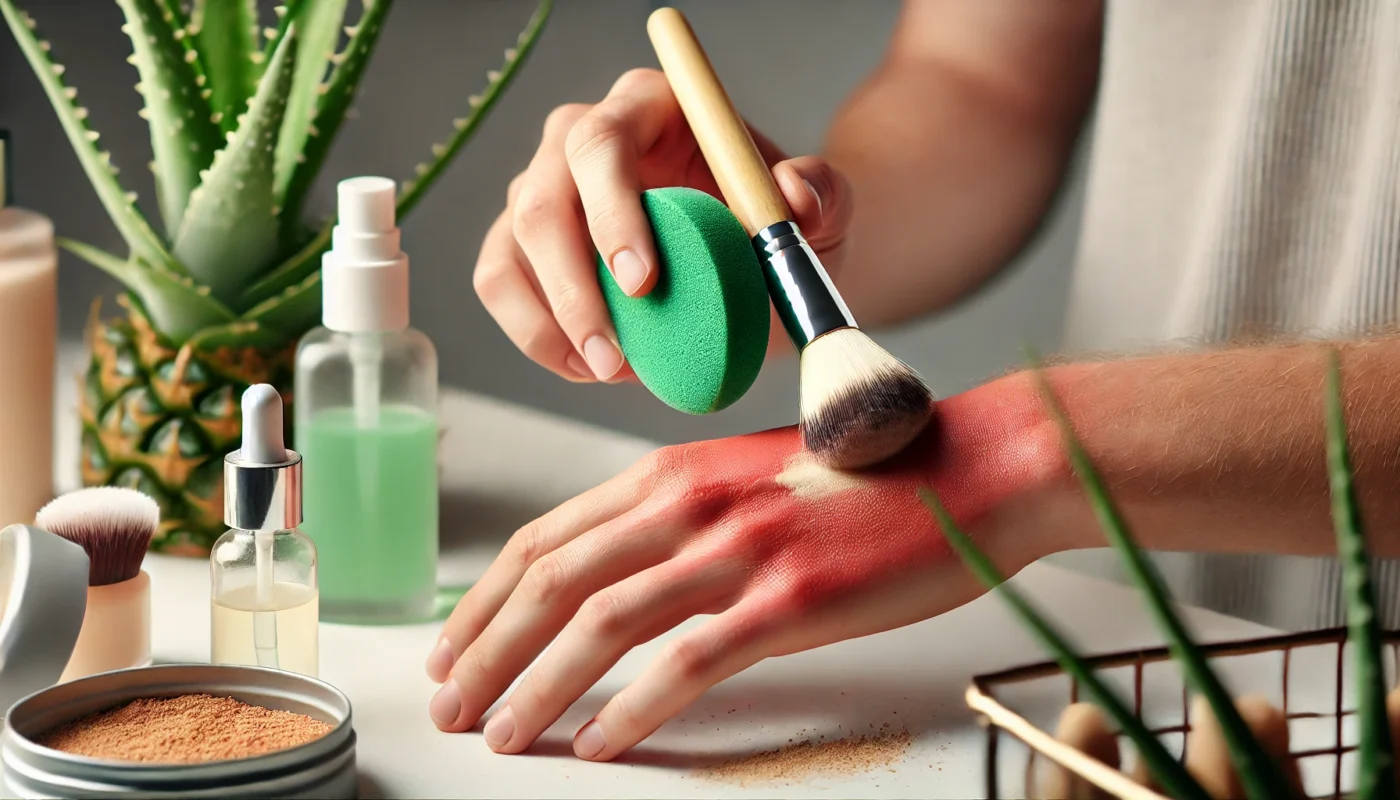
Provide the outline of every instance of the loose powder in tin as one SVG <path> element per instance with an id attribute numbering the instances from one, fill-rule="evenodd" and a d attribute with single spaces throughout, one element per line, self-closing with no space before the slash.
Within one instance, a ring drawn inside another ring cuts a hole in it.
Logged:
<path id="1" fill-rule="evenodd" d="M 232 698 L 200 694 L 161 698 L 142 698 L 116 708 L 77 719 L 45 734 L 37 743 L 63 752 L 95 758 L 168 764 L 193 764 L 245 758 L 289 749 L 321 738 L 331 730 L 331 726 L 308 716 L 246 704 Z"/>
<path id="2" fill-rule="evenodd" d="M 753 784 L 788 784 L 820 775 L 850 777 L 882 768 L 890 768 L 904 758 L 914 741 L 914 736 L 906 730 L 883 730 L 878 734 L 825 741 L 804 740 L 777 750 L 758 753 L 705 768 L 699 771 L 699 777 L 747 786 Z"/>

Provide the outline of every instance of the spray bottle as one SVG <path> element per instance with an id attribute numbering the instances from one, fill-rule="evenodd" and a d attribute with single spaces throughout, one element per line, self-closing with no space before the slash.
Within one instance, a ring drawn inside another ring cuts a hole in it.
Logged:
<path id="1" fill-rule="evenodd" d="M 320 556 L 321 614 L 327 621 L 357 624 L 395 624 L 429 620 L 435 611 L 438 551 L 437 354 L 429 338 L 409 326 L 408 258 L 401 250 L 395 215 L 395 183 L 386 178 L 364 177 L 342 181 L 338 187 L 338 223 L 322 265 L 323 325 L 307 333 L 298 346 L 295 373 L 296 441 L 305 458 L 306 531 L 316 542 Z"/>
<path id="2" fill-rule="evenodd" d="M 318 671 L 318 623 L 317 550 L 312 540 L 297 528 L 302 519 L 302 456 L 284 446 L 284 423 L 281 397 L 270 384 L 252 385 L 242 397 L 243 438 L 240 449 L 224 458 L 224 517 L 229 529 L 214 545 L 211 555 L 212 616 L 211 621 L 212 663 L 269 667 L 316 676 Z"/>

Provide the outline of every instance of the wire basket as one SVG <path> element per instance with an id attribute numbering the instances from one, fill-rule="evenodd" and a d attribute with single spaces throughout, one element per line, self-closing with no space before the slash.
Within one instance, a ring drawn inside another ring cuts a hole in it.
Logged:
<path id="1" fill-rule="evenodd" d="M 1202 646 L 1213 669 L 1233 695 L 1264 694 L 1284 714 L 1290 730 L 1290 750 L 1301 771 L 1309 798 L 1346 797 L 1355 762 L 1356 738 L 1354 708 L 1349 706 L 1351 670 L 1346 628 L 1332 629 Z M 1050 731 L 1066 703 L 1056 697 L 1079 703 L 1079 686 L 1053 660 L 975 677 L 965 696 L 969 707 L 979 714 L 987 732 L 986 773 L 987 796 L 1001 799 L 1001 787 L 1019 782 L 1029 791 L 1038 768 L 1053 763 L 1122 800 L 1169 800 L 1123 771 L 1058 741 Z M 1134 712 L 1178 758 L 1184 759 L 1190 725 L 1188 694 L 1179 669 L 1166 647 L 1098 655 L 1085 661 L 1124 697 L 1130 697 Z M 1383 632 L 1387 685 L 1394 686 L 1400 631 Z M 1016 750 L 1024 754 L 1024 764 L 1014 757 Z M 1120 748 L 1131 739 L 1119 734 Z"/>

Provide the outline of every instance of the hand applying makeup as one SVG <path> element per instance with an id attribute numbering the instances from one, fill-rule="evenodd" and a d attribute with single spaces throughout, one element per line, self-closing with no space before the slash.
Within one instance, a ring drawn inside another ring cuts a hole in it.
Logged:
<path id="1" fill-rule="evenodd" d="M 1026 379 L 1013 376 L 941 402 L 938 422 L 897 461 L 865 473 L 833 473 L 808 458 L 795 428 L 661 449 L 614 479 L 566 503 L 518 532 L 445 624 L 442 643 L 427 663 L 430 676 L 446 683 L 429 704 L 431 717 L 443 731 L 468 731 L 552 640 L 554 644 L 484 727 L 485 738 L 492 749 L 509 754 L 523 751 L 632 647 L 659 636 L 694 615 L 716 615 L 705 624 L 669 643 L 655 662 L 578 733 L 573 748 L 582 759 L 609 760 L 638 743 L 712 685 L 761 660 L 910 624 L 964 604 L 981 592 L 940 536 L 916 495 L 916 486 L 932 485 L 1009 573 L 1053 550 L 1051 541 L 1011 548 L 1001 531 L 1029 527 L 1039 491 L 1064 477 L 1057 439 Z"/>

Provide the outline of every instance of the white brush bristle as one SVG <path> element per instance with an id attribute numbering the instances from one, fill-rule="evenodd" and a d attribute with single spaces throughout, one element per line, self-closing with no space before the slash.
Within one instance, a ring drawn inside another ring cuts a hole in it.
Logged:
<path id="1" fill-rule="evenodd" d="M 147 550 L 160 522 L 160 508 L 152 498 L 136 490 L 118 487 L 92 487 L 61 495 L 42 508 L 35 517 L 36 526 L 78 544 L 87 552 L 90 563 L 89 585 L 93 586 L 108 585 L 132 579 L 139 573 Z"/>
<path id="2" fill-rule="evenodd" d="M 800 357 L 800 407 L 802 435 L 806 448 L 829 466 L 840 469 L 857 469 L 877 464 L 901 452 L 927 427 L 934 409 L 934 397 L 917 373 L 856 328 L 842 328 L 824 335 L 805 346 Z"/>

